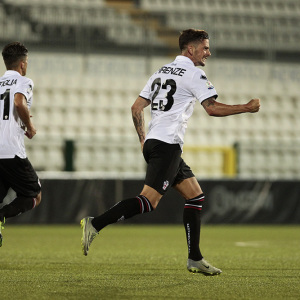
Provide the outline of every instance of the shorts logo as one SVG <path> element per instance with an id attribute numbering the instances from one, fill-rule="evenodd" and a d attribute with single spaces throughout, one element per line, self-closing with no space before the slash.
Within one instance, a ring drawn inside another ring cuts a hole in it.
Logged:
<path id="1" fill-rule="evenodd" d="M 166 190 L 169 185 L 169 181 L 165 180 L 167 181 L 164 181 L 163 188 L 162 186 L 163 190 Z"/>

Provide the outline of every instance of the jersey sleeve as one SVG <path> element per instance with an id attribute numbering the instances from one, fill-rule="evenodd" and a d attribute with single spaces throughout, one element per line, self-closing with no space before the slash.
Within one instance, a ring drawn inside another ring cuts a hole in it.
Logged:
<path id="1" fill-rule="evenodd" d="M 151 100 L 151 84 L 152 76 L 148 81 L 143 89 L 140 93 L 139 96 L 147 100 Z"/>
<path id="2" fill-rule="evenodd" d="M 217 92 L 213 85 L 207 78 L 205 72 L 199 69 L 193 74 L 193 77 L 190 83 L 191 85 L 191 90 L 197 100 L 201 103 L 205 100 L 209 98 L 214 96 L 216 99 L 218 96 Z"/>
<path id="3" fill-rule="evenodd" d="M 26 99 L 28 107 L 29 109 L 32 103 L 33 91 L 33 89 L 34 85 L 32 80 L 28 78 L 22 78 L 21 82 L 17 84 L 15 91 L 15 93 L 20 93 L 24 95 Z"/>

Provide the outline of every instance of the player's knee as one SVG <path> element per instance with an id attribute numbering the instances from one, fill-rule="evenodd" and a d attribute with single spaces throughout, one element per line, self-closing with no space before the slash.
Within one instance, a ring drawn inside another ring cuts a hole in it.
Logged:
<path id="1" fill-rule="evenodd" d="M 157 206 L 159 202 L 162 197 L 162 195 L 160 194 L 154 189 L 150 187 L 145 186 L 141 193 L 142 196 L 146 197 L 149 202 L 150 202 L 153 209 L 153 210 L 156 209 Z"/>
<path id="2" fill-rule="evenodd" d="M 35 199 L 36 203 L 35 207 L 36 206 L 38 206 L 41 202 L 41 192 L 40 192 Z"/>
<path id="3" fill-rule="evenodd" d="M 152 200 L 149 199 L 150 204 L 151 202 L 152 210 L 155 210 L 156 209 L 159 202 L 159 199 L 158 202 L 155 198 L 155 200 L 151 199 Z"/>
<path id="4" fill-rule="evenodd" d="M 136 197 L 136 198 L 140 200 L 140 204 L 142 208 L 141 210 L 143 214 L 145 212 L 150 212 L 154 210 L 155 209 L 157 205 L 156 201 L 155 201 L 152 199 L 147 198 L 145 195 L 140 194 L 140 195 Z"/>

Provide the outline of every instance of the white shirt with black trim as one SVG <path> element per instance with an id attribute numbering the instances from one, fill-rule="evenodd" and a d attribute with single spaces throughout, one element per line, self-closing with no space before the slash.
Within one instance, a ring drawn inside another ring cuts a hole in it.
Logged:
<path id="1" fill-rule="evenodd" d="M 34 85 L 32 80 L 26 77 L 22 76 L 18 71 L 8 70 L 0 79 L 0 159 L 13 158 L 17 155 L 21 158 L 26 158 L 26 154 L 24 142 L 24 137 L 25 131 L 21 128 L 23 124 L 16 111 L 14 104 L 14 97 L 16 93 L 20 93 L 24 95 L 27 102 L 28 108 L 29 110 L 32 104 L 33 88 Z"/>
<path id="2" fill-rule="evenodd" d="M 217 99 L 218 95 L 212 83 L 208 80 L 204 71 L 196 67 L 190 59 L 184 56 L 179 55 L 172 63 L 165 65 L 152 75 L 144 88 L 140 94 L 141 97 L 151 101 L 151 121 L 149 124 L 149 130 L 145 139 L 157 139 L 172 144 L 180 144 L 182 148 L 184 141 L 184 136 L 187 126 L 187 122 L 193 112 L 196 99 L 201 103 L 205 100 L 213 96 Z"/>

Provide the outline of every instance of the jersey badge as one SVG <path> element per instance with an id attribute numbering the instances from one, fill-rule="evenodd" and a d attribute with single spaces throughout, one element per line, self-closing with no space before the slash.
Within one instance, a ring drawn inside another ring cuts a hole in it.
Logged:
<path id="1" fill-rule="evenodd" d="M 207 81 L 206 84 L 208 89 L 213 89 L 214 87 L 210 81 Z"/>
<path id="2" fill-rule="evenodd" d="M 32 90 L 32 85 L 28 85 L 30 86 L 27 88 L 27 94 L 31 94 L 30 93 Z"/>

